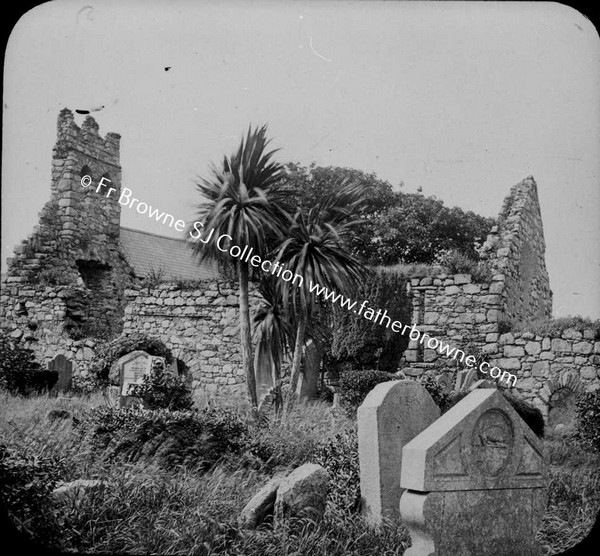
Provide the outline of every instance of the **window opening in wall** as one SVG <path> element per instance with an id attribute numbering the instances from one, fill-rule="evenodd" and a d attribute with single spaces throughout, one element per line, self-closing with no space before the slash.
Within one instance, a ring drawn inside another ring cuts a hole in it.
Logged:
<path id="1" fill-rule="evenodd" d="M 99 193 L 103 196 L 105 196 L 112 185 L 112 181 L 109 174 L 105 172 L 101 177 L 98 182 L 99 186 L 101 184 Z"/>
<path id="2" fill-rule="evenodd" d="M 93 177 L 91 171 L 91 170 L 88 165 L 84 165 L 81 169 L 80 173 L 80 177 L 86 176 L 86 175 L 91 177 L 93 181 Z"/>
<path id="3" fill-rule="evenodd" d="M 111 267 L 108 265 L 100 263 L 96 261 L 82 260 L 77 260 L 76 263 L 81 277 L 87 288 L 93 291 L 99 290 L 107 281 L 110 282 L 110 274 Z"/>

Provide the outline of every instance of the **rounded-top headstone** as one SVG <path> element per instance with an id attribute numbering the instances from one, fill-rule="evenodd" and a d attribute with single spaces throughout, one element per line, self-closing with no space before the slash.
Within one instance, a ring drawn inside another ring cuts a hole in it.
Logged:
<path id="1" fill-rule="evenodd" d="M 408 380 L 392 381 L 379 384 L 369 393 L 358 410 L 358 435 L 362 508 L 363 514 L 373 523 L 380 523 L 383 517 L 394 519 L 399 517 L 399 502 L 402 491 L 400 484 L 400 472 L 402 461 L 402 449 L 406 444 L 430 425 L 440 416 L 440 410 L 424 387 L 416 381 Z"/>

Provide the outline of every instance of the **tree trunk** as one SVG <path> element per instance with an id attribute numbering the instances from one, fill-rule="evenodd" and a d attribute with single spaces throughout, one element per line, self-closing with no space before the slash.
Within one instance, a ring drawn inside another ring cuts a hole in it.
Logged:
<path id="1" fill-rule="evenodd" d="M 281 374 L 280 365 L 273 363 L 272 367 L 274 390 L 274 400 L 275 414 L 276 418 L 280 416 L 283 408 L 283 404 L 281 388 Z"/>
<path id="2" fill-rule="evenodd" d="M 301 370 L 302 355 L 302 351 L 307 323 L 307 318 L 305 314 L 300 314 L 296 335 L 290 383 L 290 400 L 295 397 L 299 375 Z"/>
<path id="3" fill-rule="evenodd" d="M 252 354 L 252 347 L 248 290 L 249 276 L 247 263 L 238 259 L 239 278 L 240 292 L 239 296 L 240 312 L 240 328 L 242 359 L 242 363 L 245 373 L 249 399 L 253 412 L 257 413 L 258 404 L 254 368 Z"/>

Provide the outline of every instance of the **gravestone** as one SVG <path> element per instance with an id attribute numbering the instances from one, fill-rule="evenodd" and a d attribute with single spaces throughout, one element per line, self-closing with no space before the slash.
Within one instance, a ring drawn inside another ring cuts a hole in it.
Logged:
<path id="1" fill-rule="evenodd" d="M 400 502 L 400 513 L 412 537 L 412 546 L 405 552 L 405 556 L 489 556 L 536 556 L 542 553 L 534 538 L 545 511 L 547 470 L 541 442 L 497 389 L 476 389 L 421 433 L 403 447 L 400 487 L 405 489 Z"/>
<path id="2" fill-rule="evenodd" d="M 48 363 L 48 370 L 57 373 L 58 377 L 56 382 L 50 392 L 55 395 L 59 393 L 64 393 L 71 389 L 72 382 L 73 368 L 72 362 L 67 359 L 64 355 L 58 354 L 53 360 Z"/>
<path id="3" fill-rule="evenodd" d="M 358 439 L 360 470 L 360 483 L 363 515 L 373 524 L 379 524 L 383 517 L 394 519 L 399 517 L 399 502 L 401 494 L 399 471 L 401 467 L 403 446 L 437 419 L 440 415 L 440 410 L 424 387 L 414 380 L 405 379 L 378 384 L 367 396 L 358 410 Z"/>
<path id="4" fill-rule="evenodd" d="M 322 357 L 322 352 L 313 340 L 309 340 L 303 351 L 303 366 L 302 371 L 299 377 L 297 389 L 297 394 L 300 399 L 312 399 L 316 398 L 318 389 L 318 382 Z"/>
<path id="5" fill-rule="evenodd" d="M 143 384 L 143 377 L 150 374 L 152 367 L 152 362 L 155 358 L 144 351 L 136 350 L 120 358 L 117 362 L 116 366 L 119 373 L 120 382 L 119 386 L 120 390 L 120 406 L 125 407 L 137 403 L 137 399 L 129 394 L 130 386 L 136 384 Z"/>
<path id="6" fill-rule="evenodd" d="M 442 393 L 449 394 L 453 389 L 453 384 L 452 375 L 449 373 L 442 373 L 435 378 L 436 382 L 441 389 Z"/>
<path id="7" fill-rule="evenodd" d="M 547 422 L 549 430 L 566 434 L 574 432 L 576 428 L 577 417 L 576 408 L 576 395 L 571 389 L 564 387 L 554 391 L 548 402 L 549 408 Z"/>
<path id="8" fill-rule="evenodd" d="M 458 392 L 458 391 L 463 390 L 468 390 L 473 383 L 477 380 L 477 371 L 474 369 L 463 369 L 458 372 L 456 376 L 456 381 L 454 386 L 454 390 Z"/>

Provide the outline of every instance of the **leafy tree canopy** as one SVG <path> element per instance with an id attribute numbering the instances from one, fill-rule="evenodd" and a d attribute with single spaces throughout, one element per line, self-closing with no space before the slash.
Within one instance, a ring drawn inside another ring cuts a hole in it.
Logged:
<path id="1" fill-rule="evenodd" d="M 349 231 L 346 243 L 352 253 L 370 265 L 393 265 L 399 263 L 431 263 L 439 253 L 448 250 L 456 250 L 473 259 L 477 259 L 476 245 L 483 242 L 494 223 L 494 219 L 480 216 L 470 211 L 466 212 L 457 207 L 449 208 L 440 200 L 434 197 L 396 191 L 388 181 L 379 179 L 376 174 L 343 167 L 319 167 L 314 164 L 303 166 L 297 163 L 288 163 L 285 167 L 285 183 L 281 191 L 287 194 L 284 203 L 286 210 L 293 215 L 299 207 L 305 212 L 324 200 L 328 195 L 335 194 L 341 180 L 352 183 L 362 190 L 363 202 L 357 210 L 357 216 L 363 220 Z M 400 181 L 399 188 L 404 185 Z"/>
<path id="2" fill-rule="evenodd" d="M 494 219 L 482 217 L 470 211 L 466 212 L 457 207 L 447 208 L 441 200 L 419 194 L 408 194 L 400 193 L 395 206 L 391 207 L 376 223 L 372 239 L 371 264 L 391 265 L 399 263 L 433 263 L 437 254 L 447 250 L 456 250 L 475 260 L 478 258 L 476 248 L 479 243 L 484 241 L 494 223 Z"/>

